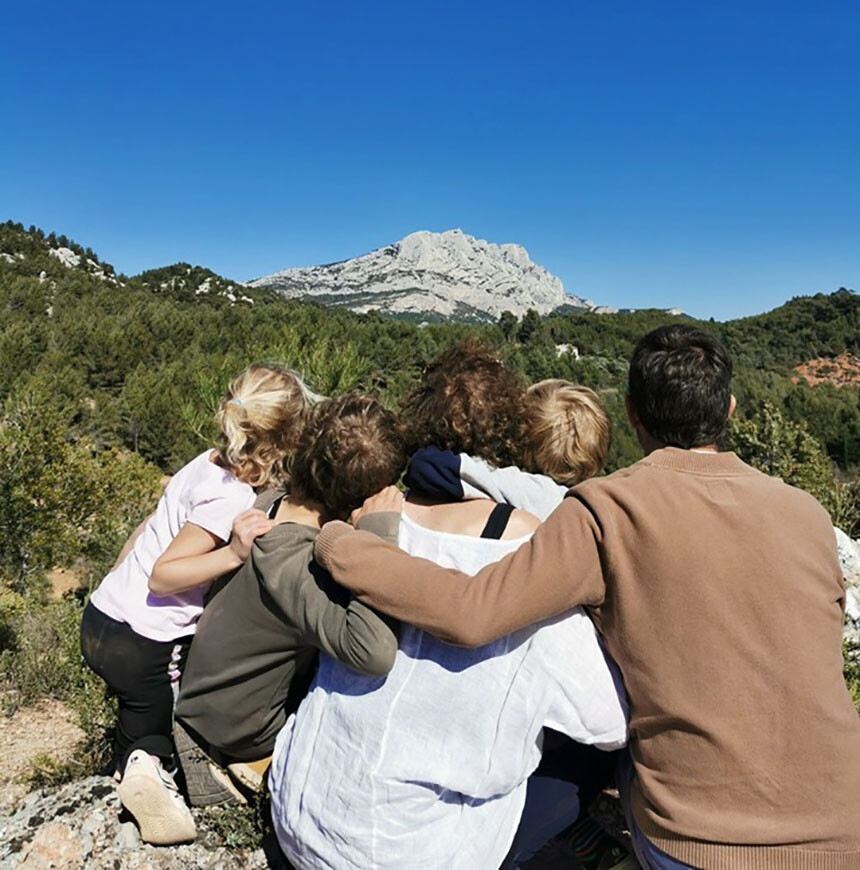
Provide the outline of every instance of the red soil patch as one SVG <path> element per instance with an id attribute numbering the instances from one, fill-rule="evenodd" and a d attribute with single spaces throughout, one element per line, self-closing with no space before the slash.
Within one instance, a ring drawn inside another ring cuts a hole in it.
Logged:
<path id="1" fill-rule="evenodd" d="M 860 359 L 849 352 L 845 352 L 834 358 L 818 358 L 802 363 L 795 367 L 797 374 L 791 379 L 796 383 L 803 379 L 812 386 L 824 383 L 829 383 L 839 388 L 847 386 L 860 386 Z"/>

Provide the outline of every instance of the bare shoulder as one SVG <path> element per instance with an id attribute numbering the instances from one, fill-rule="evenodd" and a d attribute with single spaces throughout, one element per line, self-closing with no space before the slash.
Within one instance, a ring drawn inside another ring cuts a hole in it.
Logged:
<path id="1" fill-rule="evenodd" d="M 512 513 L 502 536 L 502 540 L 509 540 L 525 536 L 531 534 L 537 529 L 540 524 L 540 520 L 532 514 L 523 510 L 515 509 Z"/>

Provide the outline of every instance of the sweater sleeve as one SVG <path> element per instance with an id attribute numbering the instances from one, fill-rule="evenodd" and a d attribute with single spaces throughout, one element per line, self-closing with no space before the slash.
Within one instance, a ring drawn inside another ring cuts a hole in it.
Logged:
<path id="1" fill-rule="evenodd" d="M 471 576 L 413 557 L 370 535 L 338 522 L 327 525 L 316 541 L 316 556 L 338 582 L 351 589 L 360 601 L 429 632 L 450 643 L 471 646 L 480 646 L 522 627 L 563 612 L 579 604 L 600 605 L 606 595 L 601 569 L 600 548 L 603 532 L 596 516 L 574 491 L 520 549 Z"/>
<path id="2" fill-rule="evenodd" d="M 370 676 L 385 676 L 393 666 L 398 644 L 397 635 L 387 619 L 374 612 L 368 605 L 353 597 L 343 601 L 331 587 L 335 585 L 330 576 L 324 575 L 306 583 L 307 590 L 302 625 L 309 645 L 314 646 L 357 671 Z"/>
<path id="3" fill-rule="evenodd" d="M 460 476 L 461 456 L 452 452 L 431 446 L 422 448 L 415 452 L 409 462 L 403 480 L 407 488 L 423 495 L 444 500 L 461 500 L 464 496 L 464 491 Z"/>
<path id="4" fill-rule="evenodd" d="M 298 577 L 291 570 L 288 582 L 267 572 L 258 575 L 261 582 L 290 621 L 300 632 L 306 645 L 319 649 L 359 672 L 371 676 L 385 676 L 393 666 L 398 645 L 395 623 L 389 618 L 376 613 L 366 604 L 351 595 L 334 581 L 330 575 L 315 562 L 303 563 Z M 398 513 L 387 512 L 368 516 L 362 533 L 374 540 L 396 543 L 400 517 Z"/>

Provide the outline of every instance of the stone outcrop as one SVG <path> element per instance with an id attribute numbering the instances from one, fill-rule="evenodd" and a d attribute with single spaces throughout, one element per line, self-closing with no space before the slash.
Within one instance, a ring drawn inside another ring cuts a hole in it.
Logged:
<path id="1" fill-rule="evenodd" d="M 562 306 L 593 310 L 594 303 L 566 293 L 560 280 L 532 261 L 524 248 L 515 244 L 494 244 L 473 237 L 457 229 L 439 233 L 421 231 L 410 234 L 400 241 L 359 257 L 327 265 L 288 269 L 249 282 L 249 286 L 270 289 L 286 297 L 308 299 L 362 313 L 371 311 L 468 320 L 495 320 L 506 310 L 520 317 L 530 308 L 544 315 Z"/>
<path id="2" fill-rule="evenodd" d="M 860 542 L 853 540 L 838 527 L 835 531 L 840 562 L 846 585 L 846 618 L 844 634 L 845 639 L 860 644 Z"/>
<path id="3" fill-rule="evenodd" d="M 142 843 L 135 824 L 123 816 L 113 780 L 105 777 L 91 777 L 51 790 L 42 790 L 30 793 L 14 812 L 0 818 L 0 870 L 46 870 L 51 867 L 66 870 L 201 870 L 261 870 L 268 867 L 284 870 L 285 865 L 274 854 L 269 864 L 263 849 L 250 850 L 227 847 L 202 819 L 198 818 L 198 838 L 193 844 L 170 847 L 155 847 Z"/>

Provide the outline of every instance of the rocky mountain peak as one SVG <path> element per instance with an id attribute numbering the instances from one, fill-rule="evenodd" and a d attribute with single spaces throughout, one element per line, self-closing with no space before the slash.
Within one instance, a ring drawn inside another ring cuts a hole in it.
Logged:
<path id="1" fill-rule="evenodd" d="M 356 258 L 320 266 L 287 269 L 249 282 L 249 286 L 270 289 L 288 298 L 305 298 L 359 312 L 379 311 L 387 313 L 473 320 L 494 320 L 506 310 L 520 316 L 532 308 L 544 315 L 563 305 L 593 310 L 595 304 L 566 293 L 560 280 L 530 258 L 525 248 L 516 244 L 495 244 L 453 229 L 444 232 L 416 231 L 395 243 Z"/>

